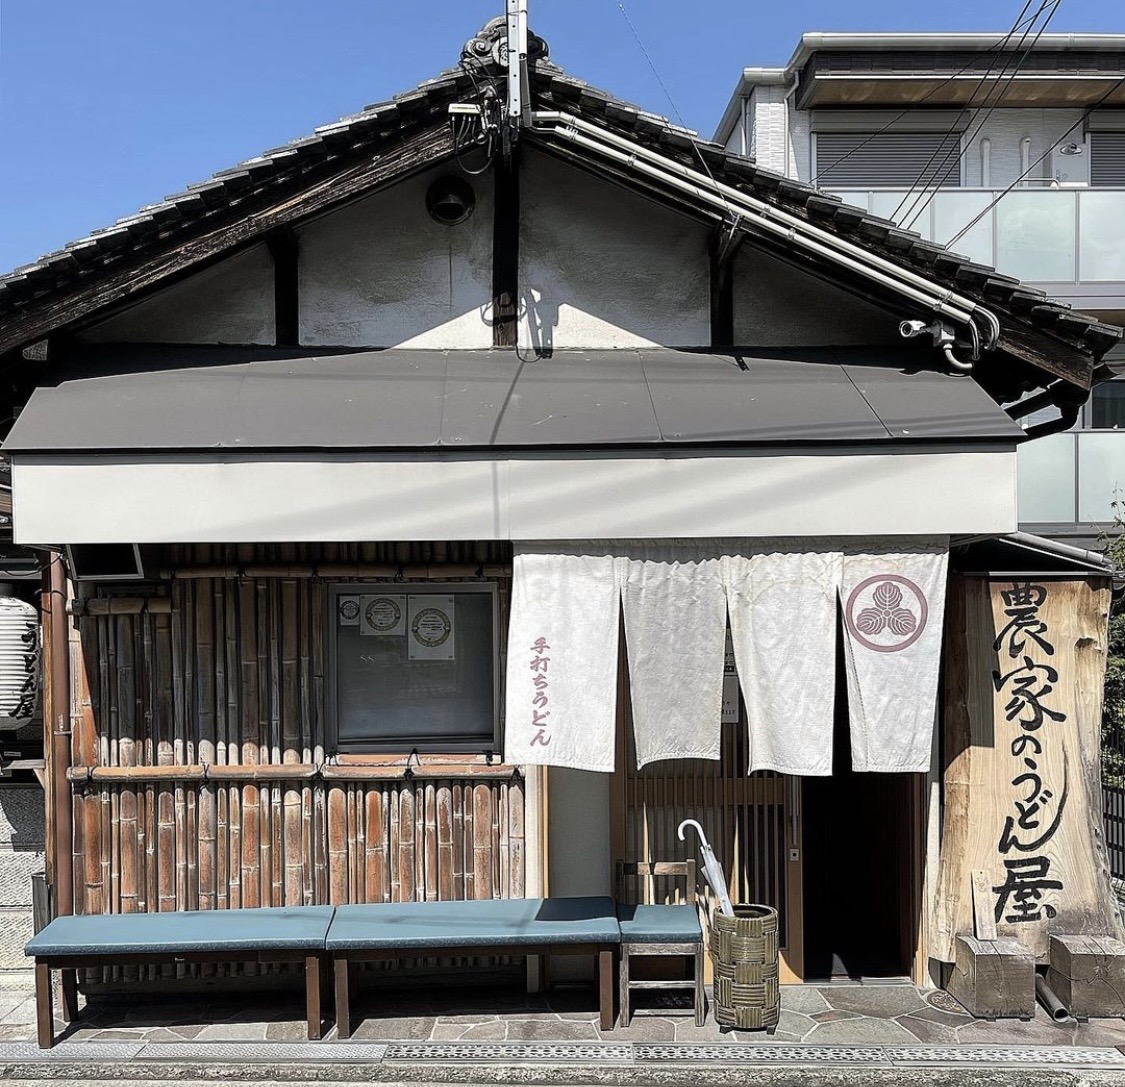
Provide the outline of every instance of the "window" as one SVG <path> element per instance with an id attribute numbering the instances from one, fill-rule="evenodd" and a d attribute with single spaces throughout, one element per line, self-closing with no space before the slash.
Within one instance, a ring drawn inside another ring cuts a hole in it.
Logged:
<path id="1" fill-rule="evenodd" d="M 475 583 L 366 583 L 332 586 L 329 595 L 329 720 L 338 750 L 351 752 L 423 750 L 457 752 L 496 750 L 498 743 L 498 635 L 497 594 L 495 585 Z"/>
<path id="2" fill-rule="evenodd" d="M 959 133 L 937 132 L 877 132 L 816 132 L 816 185 L 826 189 L 841 187 L 909 187 L 922 182 L 923 187 L 959 186 L 961 177 L 961 137 Z"/>
<path id="3" fill-rule="evenodd" d="M 1090 181 L 1093 186 L 1125 186 L 1125 131 L 1093 131 L 1089 133 L 1090 156 Z"/>
<path id="4" fill-rule="evenodd" d="M 1125 380 L 1118 379 L 1096 386 L 1092 392 L 1090 404 L 1090 416 L 1092 429 L 1125 429 Z"/>

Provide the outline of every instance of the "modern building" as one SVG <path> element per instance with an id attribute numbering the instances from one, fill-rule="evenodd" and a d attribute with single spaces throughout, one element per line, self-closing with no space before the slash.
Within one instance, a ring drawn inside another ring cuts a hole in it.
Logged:
<path id="1" fill-rule="evenodd" d="M 1109 323 L 1125 322 L 1125 35 L 1117 34 L 1020 34 L 805 34 L 784 68 L 745 68 L 718 126 L 715 140 L 766 168 L 817 186 L 1020 280 Z M 1112 518 L 1114 495 L 1125 490 L 1125 380 L 1100 383 L 1066 429 L 1023 445 L 1020 455 L 1020 526 L 1065 541 L 1089 544 Z M 1125 368 L 1125 354 L 1119 346 L 1107 358 L 1110 367 Z M 1039 418 L 1033 412 L 1022 421 L 1033 427 Z"/>

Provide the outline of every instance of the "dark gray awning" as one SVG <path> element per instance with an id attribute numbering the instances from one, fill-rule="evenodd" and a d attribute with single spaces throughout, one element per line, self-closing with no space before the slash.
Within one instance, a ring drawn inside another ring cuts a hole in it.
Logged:
<path id="1" fill-rule="evenodd" d="M 495 449 L 868 443 L 931 441 L 1015 443 L 1023 433 L 970 377 L 902 369 L 918 357 L 892 348 L 780 350 L 737 356 L 667 350 L 561 351 L 548 358 L 519 358 L 515 352 L 394 350 L 334 354 L 218 347 L 117 347 L 83 353 L 53 385 L 36 389 L 3 446 L 10 453 L 95 451 Z"/>

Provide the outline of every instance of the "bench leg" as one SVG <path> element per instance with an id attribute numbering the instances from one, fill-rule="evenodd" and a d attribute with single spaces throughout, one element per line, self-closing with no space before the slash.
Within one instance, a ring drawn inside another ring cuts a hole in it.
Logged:
<path id="1" fill-rule="evenodd" d="M 346 958 L 338 957 L 334 961 L 335 983 L 335 1016 L 337 1027 L 337 1037 L 341 1039 L 350 1038 L 352 1033 L 349 1000 L 349 963 Z"/>
<path id="2" fill-rule="evenodd" d="M 35 961 L 35 972 L 37 1040 L 40 1049 L 52 1048 L 54 1039 L 53 1026 L 53 1007 L 51 973 L 49 965 L 45 962 Z"/>
<path id="3" fill-rule="evenodd" d="M 630 1007 L 630 992 L 629 985 L 630 979 L 629 956 L 627 948 L 623 944 L 620 955 L 619 984 L 620 1023 L 624 1027 L 629 1027 L 631 1018 Z"/>
<path id="4" fill-rule="evenodd" d="M 607 1031 L 613 1029 L 614 1015 L 614 1007 L 613 964 L 614 954 L 613 950 L 602 950 L 598 954 L 600 1021 L 601 1029 Z"/>
<path id="5" fill-rule="evenodd" d="M 72 969 L 62 969 L 60 973 L 62 1005 L 61 1009 L 63 1020 L 68 1023 L 73 1023 L 79 1016 L 77 985 L 77 971 Z"/>
<path id="6" fill-rule="evenodd" d="M 696 945 L 694 957 L 694 971 L 695 989 L 694 993 L 695 1007 L 695 1025 L 702 1027 L 705 1021 L 704 957 L 704 951 L 702 943 Z"/>
<path id="7" fill-rule="evenodd" d="M 306 1014 L 307 1018 L 307 1036 L 309 1040 L 319 1040 L 322 1036 L 321 979 L 320 955 L 310 955 L 305 957 Z"/>

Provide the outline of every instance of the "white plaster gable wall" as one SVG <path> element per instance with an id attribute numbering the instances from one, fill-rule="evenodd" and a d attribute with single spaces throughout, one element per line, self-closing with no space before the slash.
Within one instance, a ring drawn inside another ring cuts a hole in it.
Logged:
<path id="1" fill-rule="evenodd" d="M 216 343 L 272 345 L 274 341 L 274 293 L 272 260 L 265 245 L 258 245 L 154 294 L 86 330 L 77 338 L 86 342 L 131 342 L 203 344 Z"/>
<path id="2" fill-rule="evenodd" d="M 493 215 L 492 186 L 489 178 L 470 178 L 452 164 L 410 179 L 316 220 L 298 230 L 300 278 L 300 320 L 302 344 L 311 345 L 472 349 L 491 347 L 492 247 Z M 428 184 L 444 173 L 458 174 L 473 186 L 478 202 L 468 221 L 448 228 L 432 219 L 424 206 Z"/>
<path id="3" fill-rule="evenodd" d="M 891 344 L 899 342 L 896 317 L 846 292 L 807 275 L 774 257 L 745 245 L 736 256 L 734 272 L 734 337 L 737 344 L 748 346 L 831 346 Z"/>
<path id="4" fill-rule="evenodd" d="M 1031 138 L 1030 159 L 1032 164 L 1073 126 L 1078 125 L 1067 139 L 1081 144 L 1085 138 L 1080 121 L 1082 114 L 1081 110 L 1015 108 L 995 110 L 968 143 L 964 157 L 964 181 L 969 188 L 982 186 L 980 141 L 987 138 L 991 142 L 990 153 L 991 169 L 990 186 L 1003 189 L 1021 175 L 1020 144 L 1025 137 Z M 1047 155 L 1043 162 L 1033 167 L 1030 176 L 1034 178 L 1050 178 L 1052 174 L 1051 156 Z M 1075 173 L 1085 175 L 1088 170 L 1088 155 L 1074 160 Z M 1082 181 L 1082 175 L 1065 180 Z M 977 125 L 973 124 L 969 130 L 975 132 Z"/>
<path id="5" fill-rule="evenodd" d="M 709 342 L 710 294 L 706 227 L 687 218 L 543 154 L 527 154 L 523 163 L 521 202 L 520 279 L 520 344 L 529 348 L 626 348 L 646 346 L 700 346 Z"/>

